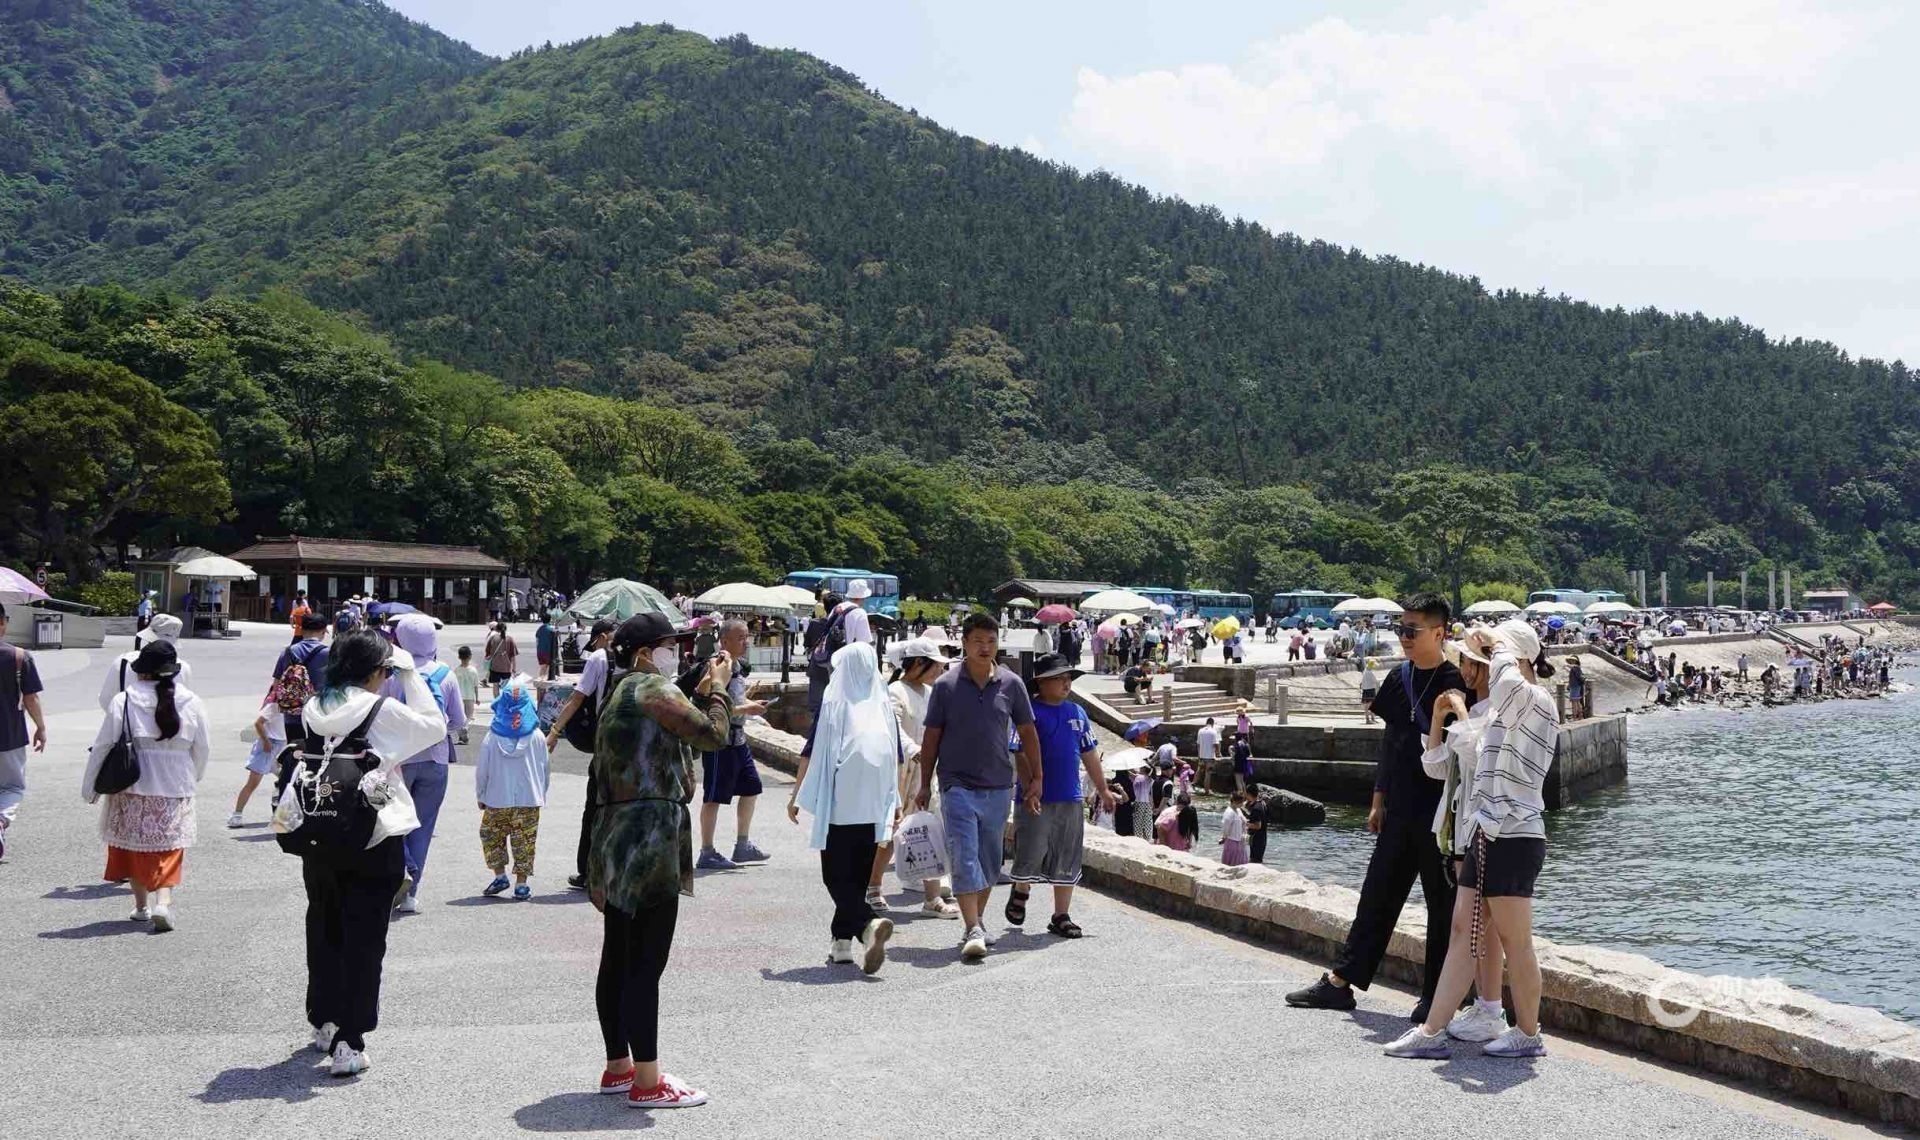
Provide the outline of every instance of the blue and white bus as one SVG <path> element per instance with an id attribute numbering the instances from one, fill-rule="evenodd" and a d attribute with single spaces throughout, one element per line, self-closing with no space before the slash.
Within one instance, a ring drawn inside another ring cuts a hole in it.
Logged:
<path id="1" fill-rule="evenodd" d="M 1210 622 L 1233 616 L 1244 625 L 1251 622 L 1253 615 L 1253 600 L 1250 594 L 1207 590 L 1196 590 L 1191 593 L 1191 608 L 1195 615 Z"/>
<path id="2" fill-rule="evenodd" d="M 863 578 L 869 583 L 872 593 L 862 604 L 869 613 L 883 614 L 898 620 L 900 616 L 900 599 L 899 582 L 896 575 L 853 568 L 816 567 L 811 569 L 791 572 L 783 578 L 784 584 L 809 590 L 817 595 L 823 588 L 845 596 L 852 581 Z"/>
<path id="3" fill-rule="evenodd" d="M 1331 607 L 1358 595 L 1337 592 L 1305 590 L 1274 593 L 1270 602 L 1270 614 L 1284 628 L 1302 628 L 1327 627 L 1338 624 Z"/>
<path id="4" fill-rule="evenodd" d="M 1627 597 L 1620 592 L 1607 590 L 1587 591 L 1559 588 L 1550 588 L 1529 593 L 1528 606 L 1544 602 L 1563 602 L 1583 611 L 1587 606 L 1600 602 L 1610 602 L 1627 603 Z"/>

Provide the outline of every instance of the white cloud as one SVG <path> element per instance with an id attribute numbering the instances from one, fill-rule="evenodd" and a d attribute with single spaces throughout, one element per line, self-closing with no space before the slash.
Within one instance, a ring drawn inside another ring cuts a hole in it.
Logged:
<path id="1" fill-rule="evenodd" d="M 1616 0 L 1604 4 L 1557 0 L 1486 0 L 1464 16 L 1436 16 L 1411 29 L 1361 27 L 1335 17 L 1253 45 L 1238 64 L 1205 63 L 1114 77 L 1083 66 L 1067 124 L 1068 137 L 1084 148 L 1176 175 L 1202 176 L 1210 183 L 1257 178 L 1303 180 L 1359 151 L 1388 148 L 1419 166 L 1450 169 L 1530 199 L 1570 183 L 1575 168 L 1663 133 L 1668 125 L 1737 106 L 1782 99 L 1823 74 L 1835 58 L 1865 35 L 1868 23 L 1792 0 Z"/>

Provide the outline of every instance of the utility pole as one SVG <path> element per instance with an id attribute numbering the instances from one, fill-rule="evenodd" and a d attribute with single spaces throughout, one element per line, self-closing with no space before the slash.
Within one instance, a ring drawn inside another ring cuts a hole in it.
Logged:
<path id="1" fill-rule="evenodd" d="M 1661 606 L 1664 610 L 1669 605 L 1668 588 L 1668 572 L 1663 570 L 1660 574 L 1660 588 Z"/>
<path id="2" fill-rule="evenodd" d="M 1714 607 L 1715 597 L 1715 576 L 1713 571 L 1709 570 L 1707 573 L 1707 605 L 1710 610 Z"/>
<path id="3" fill-rule="evenodd" d="M 1783 607 L 1790 610 L 1793 608 L 1792 601 L 1792 583 L 1791 570 L 1782 570 L 1782 579 Z"/>
<path id="4" fill-rule="evenodd" d="M 1768 574 L 1768 608 L 1769 612 L 1778 610 L 1777 601 L 1777 570 L 1769 569 Z"/>
<path id="5" fill-rule="evenodd" d="M 1748 596 L 1748 571 L 1744 569 L 1740 572 L 1740 610 L 1747 610 Z"/>

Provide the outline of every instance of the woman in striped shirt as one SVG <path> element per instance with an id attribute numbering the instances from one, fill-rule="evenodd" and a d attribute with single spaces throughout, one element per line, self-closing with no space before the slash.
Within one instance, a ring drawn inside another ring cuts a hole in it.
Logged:
<path id="1" fill-rule="evenodd" d="M 1546 1054 L 1538 1022 L 1542 981 L 1532 939 L 1532 894 L 1545 857 L 1544 782 L 1554 754 L 1558 728 L 1555 702 L 1543 683 L 1554 672 L 1533 629 L 1524 622 L 1508 621 L 1492 629 L 1470 629 L 1464 639 L 1470 651 L 1488 657 L 1491 677 L 1487 721 L 1478 746 L 1469 816 L 1460 822 L 1469 843 L 1459 885 L 1483 897 L 1507 960 L 1516 1024 L 1484 1047 L 1486 1056 L 1535 1057 Z M 1476 913 L 1473 933 L 1465 946 L 1456 940 L 1451 946 L 1426 1025 L 1415 1027 L 1386 1048 L 1391 1056 L 1430 1058 L 1449 1056 L 1445 1030 L 1448 1017 L 1466 995 L 1481 947 L 1480 915 Z"/>

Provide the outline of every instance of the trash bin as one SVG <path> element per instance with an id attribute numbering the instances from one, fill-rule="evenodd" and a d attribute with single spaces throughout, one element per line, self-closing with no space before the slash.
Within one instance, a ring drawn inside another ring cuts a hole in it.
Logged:
<path id="1" fill-rule="evenodd" d="M 63 643 L 63 615 L 57 612 L 37 612 L 34 620 L 35 642 L 36 649 L 59 649 Z"/>

